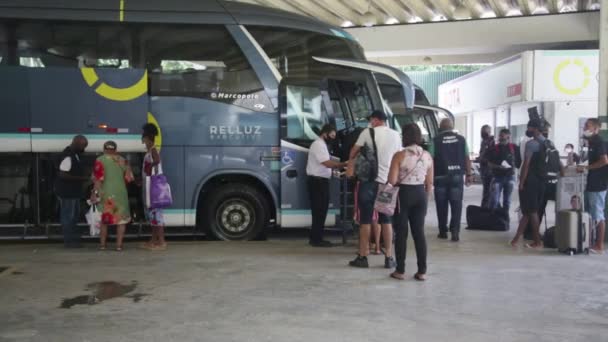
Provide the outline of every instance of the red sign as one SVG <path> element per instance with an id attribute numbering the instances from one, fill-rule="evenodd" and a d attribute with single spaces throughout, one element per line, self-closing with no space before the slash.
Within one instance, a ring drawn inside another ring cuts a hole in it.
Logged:
<path id="1" fill-rule="evenodd" d="M 522 83 L 520 83 L 507 87 L 507 97 L 511 97 L 518 96 L 522 94 Z"/>
<path id="2" fill-rule="evenodd" d="M 449 108 L 454 108 L 461 105 L 461 102 L 459 88 L 455 88 L 449 90 L 445 92 L 446 102 L 446 106 Z"/>

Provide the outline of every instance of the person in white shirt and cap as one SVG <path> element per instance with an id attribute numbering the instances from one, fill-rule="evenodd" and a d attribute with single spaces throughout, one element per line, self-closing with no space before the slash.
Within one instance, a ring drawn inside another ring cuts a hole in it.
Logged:
<path id="1" fill-rule="evenodd" d="M 312 215 L 312 224 L 309 241 L 309 244 L 314 247 L 331 247 L 332 243 L 323 239 L 324 228 L 329 206 L 330 192 L 330 179 L 332 176 L 332 169 L 337 169 L 345 167 L 346 163 L 335 161 L 331 159 L 328 146 L 336 137 L 336 129 L 331 125 L 327 124 L 322 127 L 319 138 L 312 143 L 309 152 L 306 170 L 308 191 Z"/>

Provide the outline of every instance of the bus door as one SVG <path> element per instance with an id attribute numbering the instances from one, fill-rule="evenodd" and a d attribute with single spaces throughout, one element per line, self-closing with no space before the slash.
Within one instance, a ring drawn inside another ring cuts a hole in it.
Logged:
<path id="1" fill-rule="evenodd" d="M 323 125 L 329 123 L 329 117 L 324 96 L 318 82 L 293 80 L 284 79 L 280 86 L 280 92 L 281 148 L 280 172 L 281 182 L 281 227 L 309 227 L 312 222 L 307 185 L 306 167 L 310 145 L 318 138 Z"/>
<path id="2" fill-rule="evenodd" d="M 328 147 L 334 160 L 347 160 L 349 149 L 342 138 L 354 131 L 358 121 L 367 125 L 366 118 L 372 110 L 372 104 L 365 80 L 354 81 L 348 80 L 325 79 L 320 82 L 316 81 L 304 81 L 282 80 L 280 92 L 282 94 L 280 103 L 281 123 L 281 227 L 307 227 L 311 225 L 312 219 L 308 194 L 306 168 L 310 145 L 318 138 L 323 125 L 330 124 L 337 128 L 338 140 Z M 331 226 L 335 224 L 336 218 L 340 211 L 340 179 L 332 177 L 330 187 L 330 202 L 326 225 Z"/>

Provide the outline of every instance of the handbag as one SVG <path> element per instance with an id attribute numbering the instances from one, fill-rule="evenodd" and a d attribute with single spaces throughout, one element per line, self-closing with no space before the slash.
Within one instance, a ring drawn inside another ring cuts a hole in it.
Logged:
<path id="1" fill-rule="evenodd" d="M 150 209 L 160 209 L 170 207 L 173 203 L 171 189 L 166 177 L 163 173 L 161 164 L 159 164 L 152 169 L 152 175 L 146 177 L 145 182 L 146 197 L 145 200 L 146 207 Z"/>
<path id="2" fill-rule="evenodd" d="M 98 210 L 95 204 L 91 204 L 89 211 L 88 211 L 85 216 L 88 226 L 89 224 L 90 230 L 90 236 L 98 236 L 100 232 L 101 220 L 101 214 Z"/>
<path id="3" fill-rule="evenodd" d="M 393 186 L 389 183 L 384 184 L 380 184 L 378 188 L 378 192 L 374 204 L 374 209 L 378 212 L 383 214 L 387 216 L 393 216 L 396 209 L 399 191 L 399 186 Z M 409 171 L 405 176 L 399 179 L 398 184 L 404 179 L 408 177 L 411 173 L 417 169 L 420 162 L 423 154 L 422 153 L 416 162 L 416 166 Z"/>

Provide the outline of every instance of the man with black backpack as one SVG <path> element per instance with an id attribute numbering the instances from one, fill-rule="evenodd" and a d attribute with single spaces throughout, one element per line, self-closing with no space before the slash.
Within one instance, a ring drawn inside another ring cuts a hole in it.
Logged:
<path id="1" fill-rule="evenodd" d="M 541 129 L 543 137 L 545 138 L 543 147 L 545 151 L 545 163 L 546 165 L 544 178 L 545 180 L 545 191 L 538 211 L 539 219 L 539 228 L 544 218 L 546 224 L 546 208 L 549 201 L 556 201 L 557 195 L 557 185 L 559 176 L 564 174 L 564 166 L 560 157 L 559 152 L 552 141 L 548 139 L 550 125 L 547 121 L 541 121 L 542 128 Z M 530 222 L 524 234 L 524 238 L 529 240 L 533 238 L 533 229 Z"/>
<path id="2" fill-rule="evenodd" d="M 355 173 L 360 182 L 358 194 L 359 218 L 360 227 L 359 236 L 359 252 L 357 257 L 348 264 L 353 267 L 365 268 L 369 267 L 367 257 L 369 253 L 369 243 L 374 213 L 374 206 L 379 184 L 386 184 L 388 180 L 388 175 L 393 155 L 402 149 L 401 139 L 398 133 L 386 125 L 387 116 L 384 112 L 376 110 L 369 117 L 371 128 L 362 131 L 350 154 L 350 164 L 355 164 Z M 385 268 L 390 269 L 396 266 L 392 248 L 393 232 L 391 218 L 378 212 L 378 222 L 382 228 L 383 239 L 385 243 Z M 360 156 L 361 162 L 354 160 Z"/>
<path id="3" fill-rule="evenodd" d="M 486 159 L 492 175 L 491 188 L 490 208 L 495 209 L 500 207 L 508 214 L 510 209 L 511 197 L 515 183 L 515 168 L 521 167 L 521 157 L 518 146 L 511 143 L 511 132 L 507 129 L 501 129 L 499 136 L 499 143 L 490 148 L 486 153 Z M 500 201 L 501 193 L 503 198 L 502 205 Z"/>
<path id="4" fill-rule="evenodd" d="M 537 248 L 542 247 L 539 231 L 540 223 L 538 214 L 544 199 L 544 194 L 546 186 L 546 174 L 547 164 L 546 159 L 545 138 L 542 133 L 542 123 L 540 119 L 533 119 L 528 122 L 526 136 L 534 139 L 526 143 L 519 187 L 519 194 L 522 217 L 516 234 L 511 243 L 512 247 L 516 247 L 518 243 L 529 223 L 532 225 L 533 243 L 525 246 L 532 248 Z"/>

